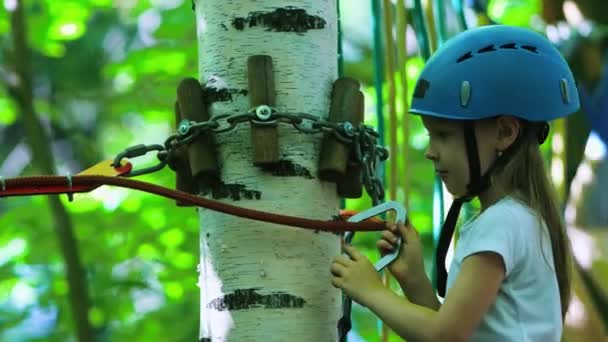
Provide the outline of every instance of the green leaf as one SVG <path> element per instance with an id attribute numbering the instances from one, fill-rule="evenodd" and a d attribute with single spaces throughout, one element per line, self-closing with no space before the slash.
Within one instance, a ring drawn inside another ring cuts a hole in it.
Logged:
<path id="1" fill-rule="evenodd" d="M 11 125 L 16 119 L 16 110 L 14 105 L 12 101 L 7 98 L 0 98 L 0 125 Z"/>
<path id="2" fill-rule="evenodd" d="M 88 316 L 89 320 L 94 327 L 101 327 L 103 324 L 105 320 L 105 316 L 102 310 L 98 307 L 91 307 L 89 310 Z"/>
<path id="3" fill-rule="evenodd" d="M 4 15 L 0 15 L 0 34 L 5 34 L 9 32 L 10 28 L 10 24 L 8 18 L 8 16 Z"/>
<path id="4" fill-rule="evenodd" d="M 180 252 L 171 258 L 171 261 L 172 265 L 179 269 L 186 270 L 190 270 L 194 268 L 195 262 L 195 258 L 193 254 L 184 252 Z"/>
<path id="5" fill-rule="evenodd" d="M 53 291 L 56 295 L 60 296 L 67 295 L 69 291 L 69 288 L 67 283 L 65 279 L 55 279 L 53 282 Z"/>
<path id="6" fill-rule="evenodd" d="M 152 208 L 147 208 L 142 211 L 141 217 L 146 224 L 150 226 L 151 229 L 157 230 L 161 228 L 166 226 L 166 218 L 164 210 L 158 207 L 154 207 Z M 169 239 L 172 241 L 176 238 L 176 234 L 171 233 L 167 232 L 163 234 L 169 234 L 169 236 L 165 235 L 165 239 Z M 161 241 L 163 239 L 161 235 Z"/>
<path id="7" fill-rule="evenodd" d="M 184 234 L 181 229 L 177 228 L 173 228 L 169 230 L 162 233 L 159 238 L 160 242 L 164 245 L 169 248 L 174 248 L 178 246 L 183 243 L 184 239 Z"/>
<path id="8" fill-rule="evenodd" d="M 52 24 L 49 29 L 49 38 L 55 40 L 73 40 L 79 38 L 84 34 L 86 30 L 86 26 L 83 22 L 69 21 L 57 21 Z"/>
<path id="9" fill-rule="evenodd" d="M 183 296 L 184 292 L 183 286 L 178 282 L 168 282 L 164 284 L 165 294 L 171 299 L 175 300 L 179 299 Z"/>
<path id="10" fill-rule="evenodd" d="M 146 260 L 152 260 L 158 258 L 160 254 L 156 248 L 153 245 L 149 244 L 141 244 L 138 249 L 137 254 L 142 258 Z"/>
<path id="11" fill-rule="evenodd" d="M 502 24 L 526 27 L 530 27 L 531 20 L 534 16 L 538 16 L 541 10 L 541 0 L 491 0 L 488 5 L 488 13 L 491 18 Z"/>
<path id="12" fill-rule="evenodd" d="M 111 8 L 114 3 L 114 0 L 88 0 L 89 4 L 95 7 L 100 7 Z"/>

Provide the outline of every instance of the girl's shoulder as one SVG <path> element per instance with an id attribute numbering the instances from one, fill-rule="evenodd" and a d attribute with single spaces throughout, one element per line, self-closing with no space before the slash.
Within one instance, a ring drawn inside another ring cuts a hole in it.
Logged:
<path id="1" fill-rule="evenodd" d="M 461 231 L 470 229 L 474 227 L 506 227 L 521 227 L 538 226 L 540 223 L 538 216 L 534 210 L 521 200 L 511 196 L 505 196 L 480 214 L 472 220 L 466 223 L 461 229 Z"/>

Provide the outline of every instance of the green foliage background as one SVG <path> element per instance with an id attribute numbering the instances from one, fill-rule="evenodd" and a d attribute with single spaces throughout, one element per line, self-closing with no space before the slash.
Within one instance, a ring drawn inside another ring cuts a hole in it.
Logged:
<path id="1" fill-rule="evenodd" d="M 197 75 L 198 56 L 195 21 L 190 2 L 182 0 L 138 0 L 124 1 L 102 0 L 25 0 L 29 43 L 33 53 L 31 67 L 35 77 L 35 108 L 51 134 L 59 174 L 76 173 L 104 159 L 112 158 L 127 146 L 162 142 L 172 131 L 175 90 L 180 78 Z M 193 341 L 198 337 L 199 293 L 196 268 L 198 256 L 198 217 L 193 209 L 176 207 L 173 202 L 143 193 L 104 187 L 71 203 L 63 199 L 73 219 L 93 305 L 89 317 L 101 341 Z M 74 336 L 64 268 L 46 201 L 40 197 L 16 197 L 0 201 L 0 341 L 69 341 Z M 370 6 L 369 0 L 343 1 L 341 5 L 344 37 L 346 74 L 360 79 L 365 86 L 368 124 L 375 124 Z M 409 167 L 415 176 L 411 193 L 399 193 L 399 200 L 410 197 L 413 224 L 423 233 L 427 251 L 431 251 L 432 166 L 422 159 L 427 137 L 418 121 L 408 117 L 400 107 L 399 120 L 411 120 L 412 134 L 407 142 L 400 136 L 398 141 L 413 151 Z M 0 172 L 6 177 L 36 174 L 26 154 L 23 127 L 16 106 L 4 86 L 0 91 Z M 511 2 L 493 0 L 490 11 L 505 23 L 526 24 L 534 13 L 538 13 L 538 0 Z M 9 15 L 5 8 L 0 8 L 0 71 L 10 72 L 14 58 L 12 54 Z M 364 341 L 378 340 L 378 321 L 363 308 L 354 307 L 355 331 Z M 377 258 L 374 246 L 376 234 L 360 234 L 357 243 L 371 258 Z M 166 170 L 141 179 L 172 188 L 174 180 L 172 173 Z M 409 92 L 423 63 L 414 51 L 409 61 L 408 74 Z M 370 206 L 369 198 L 347 200 L 347 207 L 360 210 Z"/>

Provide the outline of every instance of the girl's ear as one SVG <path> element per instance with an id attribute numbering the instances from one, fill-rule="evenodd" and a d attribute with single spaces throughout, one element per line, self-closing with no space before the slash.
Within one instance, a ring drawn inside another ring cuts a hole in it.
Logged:
<path id="1" fill-rule="evenodd" d="M 496 149 L 501 152 L 507 149 L 516 140 L 520 133 L 521 127 L 520 121 L 516 118 L 511 116 L 499 116 L 496 121 L 498 130 L 497 143 Z"/>

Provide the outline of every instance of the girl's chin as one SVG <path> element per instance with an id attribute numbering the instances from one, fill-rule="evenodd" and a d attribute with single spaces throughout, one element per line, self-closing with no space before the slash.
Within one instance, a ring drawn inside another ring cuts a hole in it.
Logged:
<path id="1" fill-rule="evenodd" d="M 444 184 L 446 188 L 452 197 L 457 198 L 461 197 L 466 195 L 466 192 L 461 189 L 456 189 L 453 187 L 448 183 L 444 182 Z"/>

